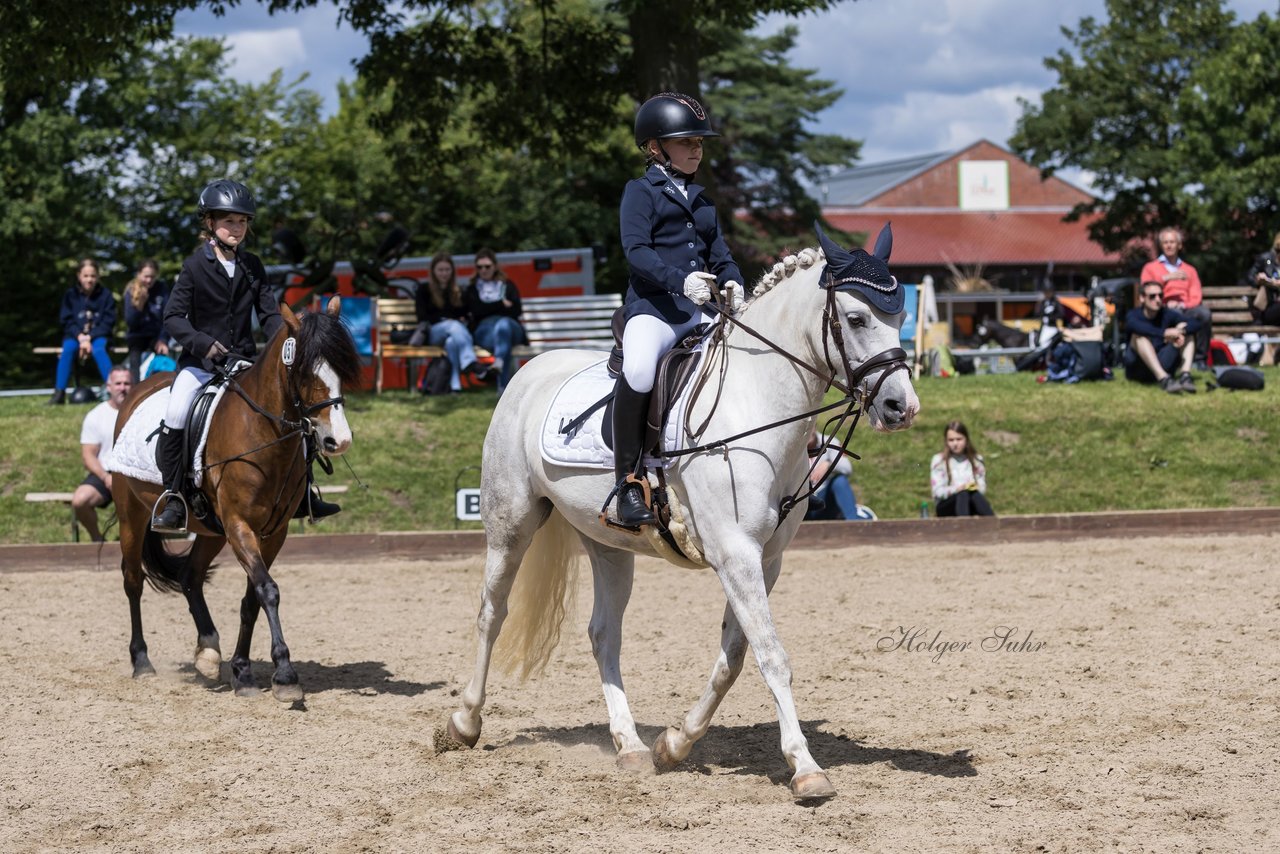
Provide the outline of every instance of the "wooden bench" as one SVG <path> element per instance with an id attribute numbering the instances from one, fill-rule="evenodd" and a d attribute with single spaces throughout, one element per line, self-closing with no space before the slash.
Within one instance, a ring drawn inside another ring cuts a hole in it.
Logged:
<path id="1" fill-rule="evenodd" d="M 612 319 L 616 311 L 622 304 L 622 295 L 612 294 L 554 297 L 532 297 L 522 301 L 523 312 L 521 320 L 530 343 L 514 349 L 513 354 L 519 359 L 527 359 L 546 351 L 556 349 L 582 349 L 608 351 L 613 347 Z"/>
<path id="2" fill-rule="evenodd" d="M 73 492 L 29 492 L 24 495 L 25 501 L 35 503 L 63 503 L 70 511 L 70 529 L 72 542 L 79 542 L 79 526 L 74 509 L 71 505 L 73 497 Z"/>
<path id="3" fill-rule="evenodd" d="M 1210 310 L 1213 338 L 1225 341 L 1241 341 L 1246 333 L 1256 333 L 1266 346 L 1262 360 L 1264 364 L 1274 364 L 1274 345 L 1280 341 L 1280 327 L 1257 324 L 1250 310 L 1250 305 L 1257 291 L 1255 286 L 1244 285 L 1240 286 L 1207 286 L 1202 288 L 1203 304 Z"/>
<path id="4" fill-rule="evenodd" d="M 49 355 L 60 356 L 62 351 L 62 347 L 37 346 L 32 348 L 32 353 L 38 355 Z M 117 345 L 108 348 L 110 352 L 118 354 L 128 354 L 128 346 Z"/>
<path id="5" fill-rule="evenodd" d="M 514 348 L 513 356 L 521 362 L 552 349 L 584 349 L 608 351 L 613 343 L 611 324 L 613 313 L 622 305 L 622 296 L 616 294 L 553 297 L 532 297 L 522 300 L 522 323 L 530 343 Z M 410 299 L 376 298 L 373 322 L 375 333 L 373 348 L 376 393 L 382 393 L 385 359 L 431 359 L 445 355 L 443 348 L 425 345 L 419 346 L 391 343 L 392 332 L 409 333 L 417 324 L 414 301 Z M 484 359 L 491 358 L 491 353 L 476 346 L 477 357 Z"/>

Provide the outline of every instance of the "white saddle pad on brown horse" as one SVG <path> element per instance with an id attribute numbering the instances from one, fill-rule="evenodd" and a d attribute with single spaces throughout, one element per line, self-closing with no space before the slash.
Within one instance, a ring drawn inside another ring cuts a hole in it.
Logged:
<path id="1" fill-rule="evenodd" d="M 168 408 L 170 389 L 166 387 L 154 393 L 135 409 L 119 435 L 104 465 L 108 471 L 121 473 L 138 480 L 164 486 L 156 461 L 157 430 Z M 216 390 L 196 448 L 193 481 L 197 487 L 202 484 L 204 467 L 203 463 L 208 436 L 209 424 L 227 386 L 223 385 Z"/>

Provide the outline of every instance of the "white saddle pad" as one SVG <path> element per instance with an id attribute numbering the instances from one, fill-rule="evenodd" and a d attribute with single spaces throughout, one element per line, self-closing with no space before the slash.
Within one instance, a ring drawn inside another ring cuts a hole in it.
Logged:
<path id="1" fill-rule="evenodd" d="M 164 388 L 147 398 L 132 414 L 122 430 L 104 464 L 105 470 L 122 473 L 132 478 L 163 486 L 163 479 L 156 463 L 157 429 L 167 410 L 170 396 L 170 388 Z M 195 451 L 194 484 L 201 486 L 203 478 L 205 448 L 213 412 L 217 407 L 226 388 L 225 384 L 217 389 Z"/>
<path id="2" fill-rule="evenodd" d="M 541 430 L 541 455 L 547 462 L 562 466 L 598 469 L 611 469 L 615 466 L 613 452 L 604 442 L 602 432 L 604 406 L 597 410 L 571 435 L 561 434 L 561 429 L 613 390 L 616 380 L 608 374 L 607 360 L 602 360 L 574 374 L 563 382 L 550 403 Z M 683 446 L 685 410 L 692 386 L 690 382 L 682 391 L 672 410 L 663 431 L 661 446 L 664 451 L 680 450 Z M 652 468 L 665 466 L 666 460 L 646 457 L 645 464 Z M 701 359 L 701 352 L 693 358 Z"/>

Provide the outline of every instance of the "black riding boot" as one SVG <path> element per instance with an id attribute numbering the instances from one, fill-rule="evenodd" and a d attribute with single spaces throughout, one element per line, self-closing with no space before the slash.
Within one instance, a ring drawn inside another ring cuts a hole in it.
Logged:
<path id="1" fill-rule="evenodd" d="M 651 394 L 638 392 L 629 386 L 623 374 L 617 378 L 613 406 L 613 442 L 615 458 L 615 472 L 618 482 L 622 481 L 637 469 L 643 450 L 642 446 L 646 430 L 647 410 Z M 657 522 L 654 515 L 644 503 L 644 489 L 639 483 L 626 483 L 619 489 L 617 505 L 618 522 L 624 525 L 637 527 Z"/>
<path id="2" fill-rule="evenodd" d="M 307 491 L 311 502 L 308 508 L 308 495 L 304 497 L 294 515 L 294 519 L 304 519 L 310 517 L 316 519 L 332 516 L 341 511 L 340 505 L 324 500 L 319 489 L 314 486 L 313 474 L 309 465 L 307 473 Z"/>
<path id="3" fill-rule="evenodd" d="M 184 471 L 184 461 L 183 456 L 185 429 L 171 429 L 162 422 L 160 435 L 157 444 L 156 460 L 166 489 L 171 492 L 181 493 Z M 170 533 L 186 533 L 186 509 L 183 501 L 175 497 L 170 497 L 166 505 L 152 522 L 152 531 Z"/>

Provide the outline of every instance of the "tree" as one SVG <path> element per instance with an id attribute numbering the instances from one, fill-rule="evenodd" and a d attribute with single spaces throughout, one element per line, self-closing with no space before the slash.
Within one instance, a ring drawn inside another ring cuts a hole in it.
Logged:
<path id="1" fill-rule="evenodd" d="M 31 101 L 22 116 L 0 135 L 0 174 L 7 203 L 0 213 L 0 262 L 6 270 L 6 289 L 25 295 L 21 311 L 0 315 L 0 347 L 4 347 L 0 382 L 11 383 L 22 377 L 49 379 L 51 367 L 46 358 L 32 358 L 32 343 L 56 343 L 57 309 L 62 292 L 72 283 L 75 258 L 93 256 L 106 265 L 104 284 L 119 294 L 140 258 L 155 256 L 170 275 L 198 241 L 194 199 L 206 181 L 231 175 L 255 187 L 264 203 L 260 221 L 270 222 L 281 206 L 297 204 L 323 144 L 319 96 L 273 80 L 260 86 L 243 86 L 225 78 L 222 44 L 208 40 L 192 39 L 154 45 L 133 45 L 75 84 L 65 101 Z"/>
<path id="2" fill-rule="evenodd" d="M 1107 0 L 1108 21 L 1084 18 L 1076 31 L 1063 30 L 1072 47 L 1044 61 L 1059 76 L 1057 85 L 1043 94 L 1039 107 L 1026 101 L 1010 146 L 1048 174 L 1072 166 L 1091 172 L 1100 198 L 1075 210 L 1075 215 L 1098 210 L 1102 217 L 1091 226 L 1091 236 L 1109 251 L 1130 250 L 1134 241 L 1151 242 L 1157 229 L 1166 224 L 1187 226 L 1187 254 L 1203 264 L 1203 277 L 1210 281 L 1233 281 L 1247 255 L 1240 254 L 1262 214 L 1264 219 L 1275 206 L 1256 195 L 1271 192 L 1244 163 L 1267 160 L 1260 147 L 1274 153 L 1269 132 L 1244 143 L 1238 125 L 1243 114 L 1257 115 L 1242 98 L 1265 92 L 1276 82 L 1275 47 L 1262 44 L 1274 24 L 1264 18 L 1241 29 L 1219 0 Z"/>
<path id="3" fill-rule="evenodd" d="M 703 59 L 704 90 L 716 106 L 724 135 L 713 167 L 724 212 L 748 211 L 750 219 L 739 224 L 728 218 L 728 236 L 740 264 L 768 265 L 786 248 L 796 248 L 797 235 L 809 232 L 812 223 L 821 215 L 820 203 L 805 190 L 805 183 L 816 184 L 833 168 L 844 166 L 856 159 L 861 143 L 836 136 L 812 134 L 805 125 L 837 100 L 841 93 L 830 81 L 817 79 L 811 70 L 791 68 L 786 55 L 793 49 L 798 31 L 790 26 L 764 39 L 721 24 L 716 50 Z"/>
<path id="4" fill-rule="evenodd" d="M 807 133 L 804 125 L 840 96 L 830 83 L 788 66 L 786 55 L 795 43 L 794 29 L 763 40 L 745 32 L 764 12 L 827 9 L 829 2 L 638 3 L 625 0 L 608 4 L 585 0 L 533 3 L 511 0 L 456 9 L 449 3 L 424 4 L 433 10 L 410 27 L 375 32 L 370 53 L 360 64 L 362 79 L 373 88 L 392 90 L 390 109 L 376 121 L 382 129 L 407 128 L 412 145 L 449 169 L 460 161 L 472 165 L 471 183 L 479 185 L 495 164 L 525 176 L 536 175 L 542 187 L 500 179 L 490 195 L 479 194 L 455 208 L 466 218 L 495 199 L 501 202 L 485 218 L 508 240 L 546 232 L 545 226 L 571 209 L 583 242 L 603 242 L 614 255 L 609 269 L 621 275 L 621 259 L 617 257 L 616 205 L 622 183 L 639 162 L 627 131 L 639 100 L 658 91 L 680 90 L 702 97 L 725 136 L 723 145 L 712 145 L 698 180 L 708 185 L 742 261 L 762 260 L 808 229 L 819 208 L 804 190 L 804 179 L 815 179 L 825 169 L 849 164 L 857 154 L 857 142 Z M 405 151 L 404 172 L 426 176 L 437 170 L 410 151 Z M 748 211 L 753 227 L 733 231 L 736 212 Z M 452 194 L 454 183 L 436 175 L 436 194 Z M 521 222 L 514 235 L 506 225 Z"/>

